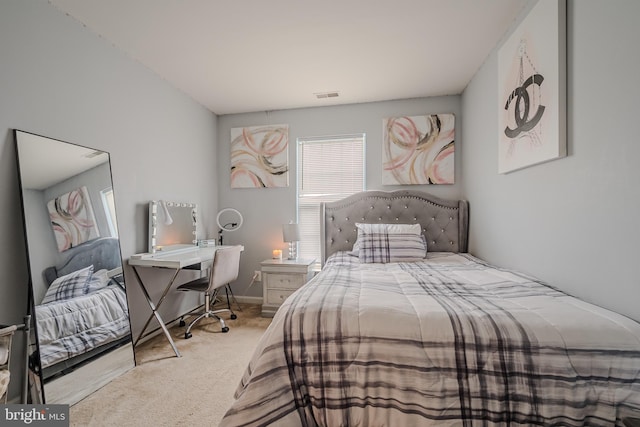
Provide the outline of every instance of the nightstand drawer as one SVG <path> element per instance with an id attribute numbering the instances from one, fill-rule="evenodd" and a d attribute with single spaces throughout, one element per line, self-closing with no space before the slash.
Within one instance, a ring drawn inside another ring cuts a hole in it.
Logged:
<path id="1" fill-rule="evenodd" d="M 266 304 L 275 304 L 279 305 L 283 303 L 288 296 L 295 292 L 295 289 L 291 290 L 279 289 L 268 289 L 266 295 Z"/>
<path id="2" fill-rule="evenodd" d="M 267 317 L 273 317 L 282 303 L 293 293 L 311 279 L 313 275 L 312 267 L 315 261 L 314 259 L 301 259 L 291 260 L 269 259 L 261 262 L 261 267 L 263 283 L 263 295 L 262 316 Z"/>
<path id="3" fill-rule="evenodd" d="M 297 274 L 290 274 L 268 273 L 265 278 L 267 287 L 270 289 L 278 288 L 281 289 L 291 289 L 295 290 L 304 284 L 306 279 L 305 275 Z"/>

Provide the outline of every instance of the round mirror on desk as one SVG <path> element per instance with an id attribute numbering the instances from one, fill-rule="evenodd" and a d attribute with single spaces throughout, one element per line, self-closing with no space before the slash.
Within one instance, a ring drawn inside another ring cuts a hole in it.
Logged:
<path id="1" fill-rule="evenodd" d="M 223 231 L 229 231 L 229 232 L 238 230 L 242 226 L 243 222 L 243 217 L 241 213 L 237 210 L 233 208 L 224 208 L 217 213 L 216 221 L 219 228 L 218 234 L 219 236 L 218 240 L 218 244 L 222 246 L 223 244 Z"/>

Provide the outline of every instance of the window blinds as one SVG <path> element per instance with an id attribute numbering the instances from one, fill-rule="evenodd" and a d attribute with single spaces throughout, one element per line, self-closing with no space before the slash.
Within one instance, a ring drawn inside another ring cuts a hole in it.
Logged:
<path id="1" fill-rule="evenodd" d="M 365 189 L 365 134 L 343 136 L 315 138 L 298 138 L 298 221 L 300 229 L 301 239 L 299 246 L 299 255 L 303 258 L 316 258 L 319 262 L 320 256 L 320 203 L 338 200 Z"/>

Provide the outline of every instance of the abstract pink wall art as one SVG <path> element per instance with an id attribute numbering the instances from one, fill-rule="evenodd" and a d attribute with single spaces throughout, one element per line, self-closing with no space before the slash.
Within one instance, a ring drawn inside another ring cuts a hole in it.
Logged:
<path id="1" fill-rule="evenodd" d="M 455 118 L 454 114 L 434 114 L 436 115 L 394 117 L 385 119 L 383 133 L 383 185 L 445 184 L 454 184 Z"/>
<path id="2" fill-rule="evenodd" d="M 289 130 L 288 125 L 266 125 L 231 129 L 231 188 L 261 188 L 284 187 L 289 186 L 288 177 L 289 173 L 288 160 L 288 136 Z"/>
<path id="3" fill-rule="evenodd" d="M 60 252 L 64 251 L 88 241 L 99 237 L 99 231 L 97 227 L 89 195 L 87 188 L 84 186 L 55 198 L 47 203 L 47 207 L 58 248 Z"/>

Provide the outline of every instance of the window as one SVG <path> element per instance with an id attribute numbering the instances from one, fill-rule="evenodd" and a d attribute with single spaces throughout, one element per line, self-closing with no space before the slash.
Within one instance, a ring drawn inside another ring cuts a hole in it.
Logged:
<path id="1" fill-rule="evenodd" d="M 109 188 L 105 189 L 100 192 L 102 200 L 103 207 L 105 211 L 105 215 L 107 220 L 107 223 L 111 237 L 118 237 L 118 232 L 117 228 L 115 206 L 113 190 L 110 186 Z"/>
<path id="2" fill-rule="evenodd" d="M 297 192 L 297 212 L 300 231 L 299 256 L 303 258 L 315 258 L 319 263 L 321 254 L 320 243 L 320 203 L 338 200 L 365 189 L 365 134 L 358 134 L 332 137 L 299 138 L 297 142 L 298 169 Z"/>

